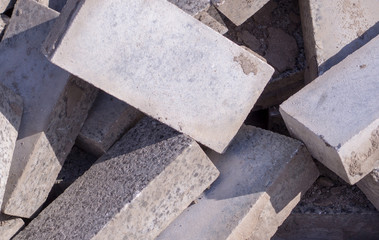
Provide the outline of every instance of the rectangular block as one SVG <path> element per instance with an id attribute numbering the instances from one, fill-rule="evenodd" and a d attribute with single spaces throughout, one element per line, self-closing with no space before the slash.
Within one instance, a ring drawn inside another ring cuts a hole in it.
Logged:
<path id="1" fill-rule="evenodd" d="M 0 206 L 2 205 L 3 199 L 12 159 L 13 154 L 17 138 L 22 115 L 23 111 L 23 103 L 22 98 L 9 89 L 0 84 Z"/>
<path id="2" fill-rule="evenodd" d="M 379 104 L 379 96 L 378 92 L 379 86 L 379 67 L 379 36 L 371 41 L 308 85 L 281 105 L 280 110 L 282 115 L 291 134 L 305 143 L 314 157 L 350 184 L 354 184 L 360 180 L 366 175 L 373 170 L 375 162 L 379 160 Z"/>
<path id="3" fill-rule="evenodd" d="M 243 126 L 224 155 L 209 151 L 208 155 L 220 172 L 220 176 L 210 188 L 192 205 L 179 216 L 165 231 L 161 233 L 157 240 L 185 239 L 208 240 L 239 239 L 270 239 L 278 227 L 290 213 L 300 199 L 300 195 L 306 191 L 317 178 L 319 173 L 311 157 L 302 144 L 293 139 L 251 126 Z"/>
<path id="4" fill-rule="evenodd" d="M 24 99 L 24 110 L 6 189 L 2 210 L 5 214 L 29 218 L 42 205 L 51 189 L 67 155 L 71 149 L 83 123 L 96 94 L 94 87 L 52 64 L 40 53 L 41 45 L 49 31 L 58 13 L 41 5 L 34 1 L 26 0 L 17 2 L 12 18 L 5 34 L 5 38 L 0 45 L 0 72 L 4 74 L 1 83 L 13 90 Z"/>
<path id="5" fill-rule="evenodd" d="M 108 94 L 102 91 L 98 95 L 81 130 L 76 142 L 79 147 L 92 154 L 99 157 L 105 153 L 126 131 L 135 126 L 135 124 L 145 115 L 131 106 Z"/>
<path id="6" fill-rule="evenodd" d="M 218 152 L 223 152 L 240 127 L 273 73 L 273 69 L 253 54 L 233 43 L 165 0 L 160 0 L 147 2 L 142 0 L 130 1 L 121 1 L 73 0 L 68 2 L 58 21 L 44 44 L 44 52 L 51 62 L 58 65 L 151 116 L 188 135 Z M 93 15 L 94 8 L 98 14 Z M 113 17 L 109 18 L 110 13 Z"/>
<path id="7" fill-rule="evenodd" d="M 306 77 L 307 82 L 311 81 L 338 63 L 350 54 L 362 46 L 379 33 L 379 5 L 377 0 L 336 0 L 332 1 L 328 0 L 303 0 L 299 2 L 303 29 L 305 50 L 308 66 Z"/>
<path id="8" fill-rule="evenodd" d="M 367 197 L 376 208 L 378 211 L 379 209 L 379 167 L 376 167 L 372 172 L 367 175 L 367 176 L 357 183 L 357 185 Z"/>
<path id="9" fill-rule="evenodd" d="M 195 141 L 156 121 L 145 117 L 137 126 L 124 135 L 122 139 L 118 142 L 83 175 L 31 222 L 15 239 L 132 239 L 153 239 L 217 178 L 219 173 L 215 167 Z"/>
<path id="10" fill-rule="evenodd" d="M 24 225 L 24 221 L 20 218 L 16 218 L 4 215 L 0 213 L 0 239 L 3 240 L 10 240 Z"/>
<path id="11" fill-rule="evenodd" d="M 242 24 L 249 18 L 252 16 L 264 6 L 270 0 L 216 0 L 212 0 L 213 4 L 217 7 L 218 10 L 231 20 L 234 24 L 238 26 Z"/>

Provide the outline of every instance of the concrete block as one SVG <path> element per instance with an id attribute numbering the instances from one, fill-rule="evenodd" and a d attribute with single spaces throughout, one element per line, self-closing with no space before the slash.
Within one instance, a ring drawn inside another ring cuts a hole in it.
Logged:
<path id="1" fill-rule="evenodd" d="M 12 159 L 13 154 L 18 134 L 18 131 L 20 124 L 23 111 L 23 103 L 21 97 L 14 94 L 14 92 L 0 84 L 0 147 L 0 206 L 2 205 L 5 189 L 8 177 Z"/>
<path id="2" fill-rule="evenodd" d="M 379 209 L 379 167 L 376 167 L 373 171 L 360 181 L 357 184 L 357 185 L 372 203 L 376 208 L 378 211 Z"/>
<path id="3" fill-rule="evenodd" d="M 220 15 L 214 6 L 211 6 L 207 11 L 203 11 L 194 16 L 197 19 L 206 25 L 210 27 L 221 34 L 224 34 L 229 31 L 226 25 L 222 19 Z"/>
<path id="4" fill-rule="evenodd" d="M 253 0 L 255 1 L 247 0 L 212 0 L 213 3 L 221 13 L 222 13 L 236 25 L 238 26 L 245 22 L 246 20 L 252 16 L 264 6 L 270 0 Z"/>
<path id="5" fill-rule="evenodd" d="M 11 8 L 12 8 L 16 1 L 17 0 L 0 0 L 0 13 L 2 13 Z"/>
<path id="6" fill-rule="evenodd" d="M 211 187 L 192 205 L 177 218 L 165 231 L 161 233 L 157 240 L 176 239 L 216 240 L 229 239 L 270 239 L 278 227 L 290 213 L 300 199 L 301 194 L 305 192 L 317 178 L 319 173 L 310 155 L 306 150 L 303 144 L 293 139 L 251 126 L 243 126 L 224 155 L 209 151 L 208 155 L 220 172 L 220 176 Z"/>
<path id="7" fill-rule="evenodd" d="M 9 22 L 9 18 L 5 15 L 4 14 L 0 14 L 0 42 L 1 42 L 3 35 L 5 31 L 6 27 L 7 26 Z"/>
<path id="8" fill-rule="evenodd" d="M 45 200 L 60 170 L 67 155 L 71 149 L 83 123 L 96 94 L 94 87 L 52 64 L 39 52 L 42 43 L 49 31 L 58 13 L 30 0 L 17 1 L 12 18 L 5 34 L 5 38 L 0 45 L 0 72 L 4 73 L 3 84 L 14 91 L 24 99 L 24 110 L 7 185 L 2 210 L 5 214 L 29 218 L 35 213 Z"/>
<path id="9" fill-rule="evenodd" d="M 21 218 L 17 218 L 5 215 L 0 213 L 0 239 L 3 240 L 9 240 L 24 226 L 24 222 Z"/>
<path id="10" fill-rule="evenodd" d="M 44 53 L 54 63 L 151 116 L 188 135 L 205 145 L 219 152 L 223 152 L 240 127 L 273 73 L 273 69 L 254 55 L 230 41 L 165 0 L 159 0 L 148 3 L 142 0 L 130 1 L 91 1 L 73 0 L 68 2 L 57 23 L 44 44 Z M 96 16 L 91 13 L 95 7 L 97 12 Z M 111 20 L 107 17 L 111 12 L 113 16 Z"/>
<path id="11" fill-rule="evenodd" d="M 350 184 L 354 184 L 373 170 L 375 162 L 379 159 L 379 107 L 378 80 L 379 70 L 378 66 L 379 60 L 379 36 L 378 36 L 334 67 L 301 90 L 281 105 L 280 110 L 282 115 L 291 134 L 305 143 L 314 157 Z"/>
<path id="12" fill-rule="evenodd" d="M 153 239 L 217 178 L 219 172 L 194 140 L 183 135 L 163 124 L 149 118 L 144 118 L 118 142 L 83 175 L 77 180 L 61 195 L 33 220 L 15 239 L 128 239 Z"/>
<path id="13" fill-rule="evenodd" d="M 174 4 L 187 13 L 192 16 L 194 16 L 202 12 L 207 11 L 211 4 L 211 0 L 166 0 L 171 3 Z"/>
<path id="14" fill-rule="evenodd" d="M 76 142 L 79 147 L 92 154 L 99 157 L 105 153 L 126 131 L 135 126 L 136 123 L 144 116 L 141 112 L 129 105 L 102 91 L 98 95 L 81 130 Z"/>
<path id="15" fill-rule="evenodd" d="M 333 1 L 325 0 L 303 0 L 299 2 L 303 30 L 305 50 L 308 66 L 306 77 L 307 82 L 311 81 L 341 61 L 350 54 L 365 44 L 379 33 L 379 5 L 377 0 L 337 0 Z"/>

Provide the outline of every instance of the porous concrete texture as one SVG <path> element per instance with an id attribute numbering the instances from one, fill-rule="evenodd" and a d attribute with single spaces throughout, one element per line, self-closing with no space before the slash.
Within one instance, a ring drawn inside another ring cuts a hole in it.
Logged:
<path id="1" fill-rule="evenodd" d="M 280 110 L 282 115 L 291 134 L 305 143 L 314 157 L 350 184 L 355 184 L 374 169 L 375 163 L 379 158 L 379 104 L 379 95 L 377 91 L 379 87 L 378 75 L 379 71 L 378 65 L 379 61 L 379 36 L 378 36 L 308 85 L 282 104 Z"/>
<path id="2" fill-rule="evenodd" d="M 6 190 L 2 207 L 2 211 L 9 215 L 30 218 L 45 201 L 67 155 L 71 149 L 83 123 L 90 107 L 95 98 L 96 92 L 94 87 L 52 64 L 39 52 L 42 43 L 49 31 L 58 13 L 34 1 L 26 0 L 17 2 L 12 18 L 5 34 L 5 38 L 0 45 L 0 72 L 4 73 L 2 83 L 22 97 L 24 102 L 24 110 L 12 162 Z"/>
<path id="3" fill-rule="evenodd" d="M 3 35 L 7 25 L 8 25 L 9 21 L 9 19 L 6 15 L 2 14 L 0 14 L 0 42 L 1 42 Z"/>
<path id="4" fill-rule="evenodd" d="M 214 6 L 211 6 L 207 11 L 203 11 L 194 16 L 197 19 L 206 25 L 210 27 L 221 34 L 225 34 L 228 30 L 228 29 L 225 24 L 220 15 Z"/>
<path id="5" fill-rule="evenodd" d="M 129 131 L 102 157 L 82 176 L 77 180 L 61 195 L 34 219 L 15 239 L 82 239 L 153 239 L 217 178 L 219 172 L 194 140 L 150 118 L 145 118 L 138 123 L 136 127 Z"/>
<path id="6" fill-rule="evenodd" d="M 214 240 L 231 239 L 270 239 L 278 227 L 290 213 L 300 199 L 301 195 L 308 189 L 317 178 L 319 173 L 310 155 L 306 150 L 303 144 L 296 140 L 251 126 L 244 125 L 231 144 L 226 152 L 222 155 L 212 151 L 207 152 L 209 157 L 220 171 L 220 176 L 202 196 L 176 219 L 165 231 L 161 233 L 157 240 L 180 239 Z"/>
<path id="7" fill-rule="evenodd" d="M 269 0 L 216 0 L 212 0 L 213 3 L 218 9 L 221 12 L 236 25 L 238 26 L 245 22 L 246 20 L 252 16 L 264 6 Z"/>
<path id="8" fill-rule="evenodd" d="M 12 8 L 16 1 L 17 0 L 0 0 L 0 13 L 2 13 L 9 9 L 10 8 Z"/>
<path id="9" fill-rule="evenodd" d="M 357 184 L 357 185 L 372 203 L 376 208 L 378 211 L 379 209 L 379 167 L 376 167 L 373 171 L 360 181 Z M 379 160 L 378 163 L 379 165 Z"/>
<path id="10" fill-rule="evenodd" d="M 305 47 L 308 66 L 306 77 L 307 82 L 311 81 L 338 63 L 350 54 L 362 46 L 379 33 L 379 5 L 377 0 L 337 0 L 333 1 L 325 0 L 301 0 L 300 5 Z"/>
<path id="11" fill-rule="evenodd" d="M 9 240 L 24 226 L 24 222 L 21 218 L 17 218 L 5 215 L 0 213 L 0 239 L 3 240 Z"/>
<path id="12" fill-rule="evenodd" d="M 46 56 L 54 63 L 151 116 L 188 135 L 217 152 L 223 152 L 237 132 L 273 73 L 273 69 L 258 57 L 233 43 L 165 0 L 159 0 L 148 3 L 142 0 L 126 1 L 115 0 L 99 2 L 95 0 L 84 1 L 73 0 L 68 2 L 54 28 L 49 35 L 43 47 Z M 97 12 L 96 16 L 91 13 L 95 7 Z M 105 17 L 112 13 L 112 19 Z M 100 52 L 102 57 L 98 57 Z"/>
<path id="13" fill-rule="evenodd" d="M 0 206 L 2 205 L 5 189 L 8 177 L 12 159 L 13 154 L 18 134 L 18 131 L 20 124 L 23 111 L 23 105 L 22 98 L 9 89 L 0 84 L 0 147 Z"/>
<path id="14" fill-rule="evenodd" d="M 211 0 L 166 0 L 174 4 L 187 13 L 192 16 L 194 16 L 204 11 L 207 11 L 210 6 L 210 4 Z"/>
<path id="15" fill-rule="evenodd" d="M 145 115 L 131 106 L 104 92 L 100 91 L 92 107 L 84 124 L 76 141 L 77 145 L 86 151 L 94 155 L 99 157 L 105 153 L 126 131 L 135 126 L 135 124 Z"/>

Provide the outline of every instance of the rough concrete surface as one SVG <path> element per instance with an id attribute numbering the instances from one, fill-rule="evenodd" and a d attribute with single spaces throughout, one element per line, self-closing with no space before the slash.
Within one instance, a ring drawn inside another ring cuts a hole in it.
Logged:
<path id="1" fill-rule="evenodd" d="M 253 54 L 241 48 L 187 14 L 183 14 L 178 8 L 164 0 L 149 2 L 148 8 L 145 0 L 121 1 L 117 0 L 101 2 L 95 0 L 85 1 L 74 1 L 69 2 L 43 46 L 45 53 L 51 61 L 78 76 L 153 117 L 186 134 L 218 152 L 223 152 L 238 130 L 273 73 L 273 69 Z M 113 15 L 112 21 L 107 17 L 111 11 Z M 97 12 L 96 16 L 91 14 L 93 7 Z M 129 24 L 114 24 L 120 22 Z M 100 51 L 102 57 L 98 58 Z M 104 15 L 103 19 L 98 17 Z"/>
<path id="2" fill-rule="evenodd" d="M 220 172 L 220 176 L 211 187 L 192 205 L 185 211 L 159 236 L 156 240 L 181 239 L 214 240 L 231 239 L 270 239 L 278 227 L 290 213 L 300 199 L 301 195 L 311 186 L 318 176 L 318 171 L 305 147 L 299 141 L 251 126 L 243 126 L 224 155 L 209 151 L 208 155 Z"/>
<path id="3" fill-rule="evenodd" d="M 9 240 L 24 226 L 24 222 L 21 218 L 17 218 L 5 215 L 0 213 L 0 239 L 3 240 Z"/>
<path id="4" fill-rule="evenodd" d="M 12 159 L 13 154 L 18 134 L 18 130 L 20 125 L 21 120 L 23 111 L 23 105 L 22 98 L 9 89 L 0 84 L 0 147 L 0 206 L 2 205 L 5 189 L 8 177 Z"/>
<path id="5" fill-rule="evenodd" d="M 219 173 L 215 167 L 195 141 L 156 121 L 146 117 L 131 130 L 102 157 L 83 175 L 77 180 L 61 195 L 34 219 L 15 239 L 134 239 L 153 239 L 217 178 Z"/>
<path id="6" fill-rule="evenodd" d="M 378 36 L 307 86 L 283 103 L 280 110 L 282 115 L 291 134 L 305 143 L 314 157 L 350 184 L 354 184 L 373 170 L 375 162 L 379 159 L 379 104 L 379 95 L 377 91 L 379 87 L 378 75 L 379 71 L 378 65 L 379 61 L 379 36 Z"/>
<path id="7" fill-rule="evenodd" d="M 269 0 L 253 0 L 255 1 L 249 0 L 212 0 L 213 3 L 218 9 L 221 12 L 227 17 L 236 25 L 240 25 L 253 15 L 265 5 Z"/>
<path id="8" fill-rule="evenodd" d="M 84 124 L 76 141 L 77 145 L 88 152 L 99 157 L 105 153 L 127 130 L 135 126 L 135 124 L 145 115 L 131 106 L 108 94 L 102 91 L 98 95 L 92 107 Z"/>
<path id="9" fill-rule="evenodd" d="M 376 208 L 379 212 L 379 167 L 378 167 L 373 170 L 373 171 L 360 181 L 356 185 L 361 189 Z"/>
<path id="10" fill-rule="evenodd" d="M 300 4 L 306 54 L 308 65 L 306 80 L 311 81 L 338 63 L 350 54 L 362 46 L 379 33 L 379 4 L 377 0 L 301 0 Z"/>
<path id="11" fill-rule="evenodd" d="M 67 72 L 52 64 L 39 52 L 42 43 L 49 31 L 58 13 L 34 1 L 28 0 L 17 2 L 12 18 L 0 46 L 0 71 L 6 76 L 1 80 L 4 85 L 13 90 L 24 99 L 24 110 L 9 177 L 2 207 L 3 212 L 9 215 L 24 217 L 31 217 L 45 201 L 66 157 L 73 145 L 76 137 L 96 94 L 94 87 L 72 76 Z"/>

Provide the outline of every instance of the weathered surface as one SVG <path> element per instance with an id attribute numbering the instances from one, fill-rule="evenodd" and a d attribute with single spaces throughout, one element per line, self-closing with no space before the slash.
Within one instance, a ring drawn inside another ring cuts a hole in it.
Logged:
<path id="1" fill-rule="evenodd" d="M 338 63 L 350 54 L 362 46 L 379 33 L 379 5 L 377 0 L 303 0 L 299 2 L 300 6 L 306 54 L 308 65 L 306 80 L 311 81 Z"/>
<path id="2" fill-rule="evenodd" d="M 24 101 L 24 111 L 9 176 L 3 204 L 3 212 L 9 215 L 24 217 L 29 217 L 42 205 L 51 189 L 67 155 L 71 149 L 95 97 L 96 92 L 92 86 L 72 76 L 67 72 L 52 64 L 40 53 L 40 47 L 58 13 L 30 0 L 17 2 L 11 21 L 5 33 L 5 38 L 0 45 L 0 72 L 4 73 L 4 77 L 1 82 L 22 97 Z"/>
<path id="3" fill-rule="evenodd" d="M 219 173 L 215 167 L 195 141 L 156 121 L 146 117 L 131 130 L 102 157 L 83 175 L 31 222 L 15 239 L 82 239 L 153 239 L 195 199 L 207 187 L 216 179 Z"/>
<path id="4" fill-rule="evenodd" d="M 16 95 L 9 89 L 0 84 L 0 147 L 0 206 L 2 205 L 5 189 L 8 177 L 12 159 L 13 154 L 18 134 L 18 131 L 20 124 L 23 111 L 23 103 L 21 97 Z"/>
<path id="5" fill-rule="evenodd" d="M 9 9 L 9 8 L 13 7 L 13 6 L 16 1 L 17 0 L 0 0 L 0 13 L 2 13 Z"/>
<path id="6" fill-rule="evenodd" d="M 57 23 L 44 44 L 44 52 L 52 62 L 56 64 L 155 118 L 190 136 L 218 152 L 223 152 L 240 127 L 273 73 L 273 69 L 253 54 L 233 43 L 165 0 L 158 0 L 148 3 L 142 0 L 130 1 L 119 1 L 73 0 L 68 2 Z M 96 16 L 91 13 L 95 7 L 97 12 Z M 112 18 L 107 17 L 112 12 Z M 100 52 L 102 57 L 98 57 Z"/>
<path id="7" fill-rule="evenodd" d="M 375 162 L 379 159 L 379 104 L 379 96 L 378 92 L 379 86 L 378 78 L 379 74 L 379 36 L 378 36 L 307 86 L 283 103 L 280 110 L 282 115 L 291 134 L 305 143 L 314 157 L 350 184 L 356 183 L 373 170 Z"/>
<path id="8" fill-rule="evenodd" d="M 3 240 L 10 240 L 24 225 L 24 223 L 22 219 L 20 218 L 16 218 L 4 215 L 0 213 L 0 239 Z"/>
<path id="9" fill-rule="evenodd" d="M 194 16 L 197 19 L 206 25 L 210 27 L 221 34 L 225 34 L 228 30 L 228 29 L 225 24 L 220 15 L 214 6 L 211 6 L 207 11 L 203 11 Z"/>
<path id="10" fill-rule="evenodd" d="M 198 201 L 183 212 L 156 240 L 173 239 L 221 240 L 226 239 L 269 239 L 275 232 L 277 228 L 285 219 L 300 199 L 300 195 L 306 191 L 316 179 L 319 173 L 309 154 L 301 143 L 293 139 L 250 126 L 243 126 L 224 155 L 221 155 L 210 151 L 208 155 L 220 172 L 220 176 Z"/>
<path id="11" fill-rule="evenodd" d="M 373 170 L 373 171 L 360 181 L 356 185 L 361 189 L 376 208 L 378 211 L 379 209 L 379 167 L 378 167 Z"/>
<path id="12" fill-rule="evenodd" d="M 6 15 L 0 14 L 0 41 L 1 41 L 5 30 L 7 25 L 8 25 L 9 21 L 9 19 Z"/>
<path id="13" fill-rule="evenodd" d="M 102 156 L 126 131 L 135 126 L 136 123 L 144 116 L 141 112 L 129 105 L 106 93 L 101 91 L 98 95 L 92 107 L 84 124 L 76 141 L 77 145 L 88 152 L 96 156 Z"/>
<path id="14" fill-rule="evenodd" d="M 265 5 L 269 0 L 212 0 L 213 3 L 218 9 L 221 12 L 236 25 L 238 26 L 245 22 L 245 21 L 253 15 Z"/>
<path id="15" fill-rule="evenodd" d="M 207 11 L 207 10 L 210 6 L 210 1 L 212 0 L 166 0 L 174 4 L 187 13 L 192 16 L 194 16 L 200 13 L 200 12 Z"/>

